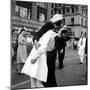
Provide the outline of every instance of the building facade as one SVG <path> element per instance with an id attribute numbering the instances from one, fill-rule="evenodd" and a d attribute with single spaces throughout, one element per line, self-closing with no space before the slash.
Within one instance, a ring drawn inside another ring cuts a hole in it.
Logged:
<path id="1" fill-rule="evenodd" d="M 30 30 L 33 31 L 38 30 L 38 28 L 40 28 L 44 23 L 48 22 L 53 15 L 57 13 L 62 14 L 63 14 L 64 18 L 64 24 L 65 24 L 72 27 L 72 31 L 74 36 L 76 37 L 80 37 L 80 35 L 82 31 L 87 33 L 88 32 L 87 28 L 88 30 L 88 18 L 87 9 L 88 9 L 87 5 L 77 5 L 67 4 L 51 3 L 36 2 L 32 2 L 20 1 L 11 0 L 11 23 L 12 29 L 16 29 L 22 27 L 26 27 L 30 32 Z M 41 19 L 42 17 L 43 16 L 43 21 L 41 21 L 42 19 Z"/>
<path id="2" fill-rule="evenodd" d="M 85 32 L 88 33 L 88 22 L 87 24 L 88 20 L 88 16 L 87 9 L 88 9 L 87 5 L 78 5 L 64 4 L 60 4 L 52 3 L 51 6 L 51 17 L 55 14 L 57 13 L 62 14 L 63 14 L 64 18 L 64 24 L 69 25 L 67 26 L 71 26 L 72 30 L 74 36 L 79 38 L 81 34 L 81 32 Z"/>
<path id="3" fill-rule="evenodd" d="M 47 19 L 48 14 L 47 11 L 48 13 L 50 9 L 48 9 L 49 4 L 47 3 L 33 2 L 21 1 L 11 0 L 11 25 L 12 29 L 18 29 L 24 27 L 25 27 L 30 31 L 35 31 L 39 29 L 46 21 L 47 23 L 47 21 L 48 17 Z"/>

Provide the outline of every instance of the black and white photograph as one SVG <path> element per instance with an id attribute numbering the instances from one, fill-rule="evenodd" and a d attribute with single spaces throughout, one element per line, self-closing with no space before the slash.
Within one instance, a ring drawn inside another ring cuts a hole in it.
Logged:
<path id="1" fill-rule="evenodd" d="M 11 67 L 10 71 L 11 77 L 11 87 L 10 85 L 11 90 L 30 89 L 53 88 L 58 87 L 58 88 L 62 87 L 73 86 L 81 86 L 88 85 L 88 5 L 86 4 L 77 4 L 53 2 L 48 2 L 34 1 L 30 0 L 30 1 L 11 0 L 10 3 L 10 7 L 11 13 L 10 18 L 11 22 L 10 33 L 10 63 Z"/>

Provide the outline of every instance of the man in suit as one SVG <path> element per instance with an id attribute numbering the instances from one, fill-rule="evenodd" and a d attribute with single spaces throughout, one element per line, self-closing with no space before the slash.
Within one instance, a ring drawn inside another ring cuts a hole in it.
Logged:
<path id="1" fill-rule="evenodd" d="M 59 69 L 62 69 L 64 67 L 63 62 L 65 54 L 65 50 L 66 42 L 63 36 L 64 32 L 61 36 L 60 41 L 61 44 L 60 45 L 61 49 L 56 50 L 58 51 L 59 66 Z"/>
<path id="2" fill-rule="evenodd" d="M 59 47 L 58 50 L 57 48 L 59 62 L 59 69 L 63 69 L 64 65 L 63 66 L 63 62 L 65 55 L 65 51 L 66 41 L 68 41 L 70 39 L 69 34 L 69 32 L 68 32 L 70 28 L 69 27 L 65 25 L 63 28 L 63 31 L 61 33 L 61 37 L 60 37 L 58 42 L 59 44 L 58 43 Z"/>

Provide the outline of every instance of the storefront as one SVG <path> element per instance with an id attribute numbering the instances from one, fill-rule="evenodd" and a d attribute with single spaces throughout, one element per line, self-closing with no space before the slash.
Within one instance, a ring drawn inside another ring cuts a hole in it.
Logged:
<path id="1" fill-rule="evenodd" d="M 11 30 L 15 29 L 18 30 L 21 28 L 25 28 L 24 27 L 29 31 L 34 32 L 35 31 L 36 33 L 43 24 L 44 26 L 44 23 L 40 23 L 40 22 L 26 19 L 15 17 L 17 16 L 12 16 L 11 21 Z"/>

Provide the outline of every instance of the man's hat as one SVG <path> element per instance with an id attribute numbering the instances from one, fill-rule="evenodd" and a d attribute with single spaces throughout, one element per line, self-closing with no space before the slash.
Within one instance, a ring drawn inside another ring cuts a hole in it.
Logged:
<path id="1" fill-rule="evenodd" d="M 66 25 L 65 25 L 59 30 L 71 30 L 71 27 Z"/>
<path id="2" fill-rule="evenodd" d="M 58 31 L 58 35 L 60 35 L 62 31 L 63 33 L 66 32 L 71 33 L 71 29 L 73 29 L 69 26 L 65 25 Z"/>
<path id="3" fill-rule="evenodd" d="M 60 20 L 63 20 L 63 15 L 61 14 L 56 14 L 49 20 L 53 23 L 54 23 Z"/>

